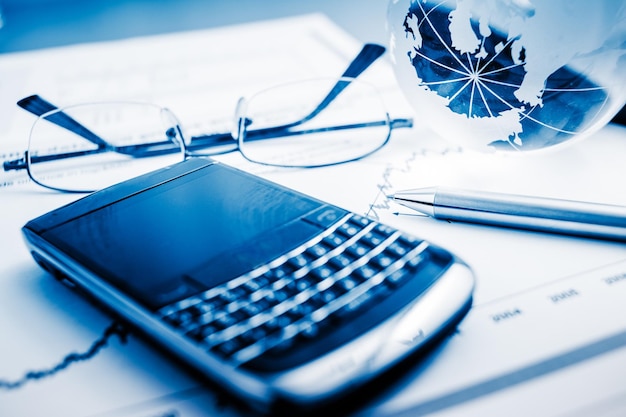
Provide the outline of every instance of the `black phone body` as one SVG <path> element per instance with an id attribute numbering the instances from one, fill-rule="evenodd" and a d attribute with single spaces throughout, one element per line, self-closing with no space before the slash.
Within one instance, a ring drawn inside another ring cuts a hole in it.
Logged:
<path id="1" fill-rule="evenodd" d="M 458 323 L 470 308 L 474 283 L 472 271 L 448 251 L 387 226 L 209 159 L 195 158 L 102 190 L 28 222 L 22 230 L 33 257 L 57 278 L 86 292 L 131 324 L 219 384 L 261 409 L 281 403 L 309 406 L 334 399 L 377 376 L 425 346 Z"/>

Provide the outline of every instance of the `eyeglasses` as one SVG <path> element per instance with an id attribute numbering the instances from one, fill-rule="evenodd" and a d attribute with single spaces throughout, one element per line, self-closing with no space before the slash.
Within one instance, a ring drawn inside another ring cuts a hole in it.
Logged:
<path id="1" fill-rule="evenodd" d="M 39 116 L 31 127 L 28 150 L 21 159 L 3 162 L 4 171 L 26 169 L 30 178 L 36 183 L 47 188 L 67 192 L 90 192 L 191 157 L 205 157 L 238 151 L 249 161 L 270 166 L 311 168 L 340 164 L 361 159 L 377 151 L 388 142 L 392 129 L 412 126 L 412 119 L 390 119 L 380 94 L 376 88 L 355 78 L 385 51 L 382 46 L 367 44 L 340 78 L 320 78 L 289 83 L 265 89 L 237 102 L 232 132 L 189 135 L 174 113 L 167 108 L 148 103 L 132 102 L 109 102 L 87 103 L 58 108 L 37 95 L 20 100 L 17 105 Z"/>

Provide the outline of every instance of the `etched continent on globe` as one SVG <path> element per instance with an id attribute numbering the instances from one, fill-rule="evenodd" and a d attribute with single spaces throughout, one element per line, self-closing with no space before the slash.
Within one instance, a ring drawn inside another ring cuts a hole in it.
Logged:
<path id="1" fill-rule="evenodd" d="M 563 8 L 568 4 L 583 4 L 581 0 L 425 0 L 395 1 L 390 7 L 390 18 L 396 26 L 392 33 L 392 43 L 400 85 L 419 112 L 444 124 L 451 124 L 457 128 L 448 127 L 448 135 L 467 136 L 466 144 L 473 147 L 490 147 L 494 149 L 521 150 L 545 148 L 567 140 L 593 125 L 603 114 L 609 101 L 609 91 L 587 73 L 586 56 L 606 48 L 608 32 L 601 35 L 587 28 L 603 27 L 607 15 L 598 17 L 603 22 L 596 22 L 594 13 L 586 13 L 584 7 Z M 606 55 L 619 61 L 621 55 Z"/>

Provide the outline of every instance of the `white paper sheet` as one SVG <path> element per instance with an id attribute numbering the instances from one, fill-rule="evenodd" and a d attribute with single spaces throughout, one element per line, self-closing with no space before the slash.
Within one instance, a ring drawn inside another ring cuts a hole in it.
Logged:
<path id="1" fill-rule="evenodd" d="M 617 415 L 626 408 L 626 371 L 624 303 L 626 296 L 626 246 L 614 243 L 438 221 L 421 217 L 388 202 L 384 195 L 400 189 L 434 185 L 447 185 L 626 204 L 623 157 L 626 153 L 626 129 L 611 126 L 585 141 L 558 150 L 519 156 L 477 154 L 444 142 L 422 127 L 417 116 L 415 129 L 394 132 L 388 147 L 358 163 L 313 170 L 266 169 L 246 162 L 236 153 L 219 159 L 353 211 L 379 219 L 452 250 L 474 269 L 477 279 L 475 305 L 455 335 L 392 386 L 381 387 L 382 395 L 359 411 L 365 415 L 430 412 L 446 415 Z M 37 92 L 57 104 L 106 99 L 142 99 L 168 106 L 188 125 L 217 119 L 227 126 L 239 97 L 276 82 L 312 76 L 340 74 L 360 45 L 320 15 L 254 25 L 0 56 L 0 160 L 22 156 L 33 117 L 13 104 L 19 98 Z M 87 353 L 112 322 L 111 317 L 50 278 L 31 260 L 19 232 L 25 222 L 78 197 L 46 191 L 28 182 L 23 174 L 0 174 L 1 233 L 0 298 L 0 382 L 20 382 L 27 372 L 53 369 L 72 353 Z M 0 388 L 0 416 L 92 416 L 231 415 L 236 413 L 213 392 L 171 359 L 133 334 L 126 338 L 114 332 L 89 360 L 71 361 L 68 366 L 13 389 Z M 394 82 L 390 68 L 383 61 L 363 75 L 382 89 L 392 116 L 403 117 L 410 113 Z"/>

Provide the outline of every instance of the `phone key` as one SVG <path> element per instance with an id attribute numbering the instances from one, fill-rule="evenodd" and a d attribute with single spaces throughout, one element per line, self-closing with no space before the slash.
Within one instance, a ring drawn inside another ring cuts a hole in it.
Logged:
<path id="1" fill-rule="evenodd" d="M 218 312 L 219 311 L 214 310 L 210 310 L 195 319 L 194 324 L 198 326 L 203 326 L 213 321 L 218 313 Z M 219 312 L 219 314 L 221 314 L 221 312 Z"/>
<path id="2" fill-rule="evenodd" d="M 233 313 L 226 313 L 218 316 L 212 323 L 219 328 L 224 329 L 230 327 L 234 325 L 244 318 Z"/>
<path id="3" fill-rule="evenodd" d="M 292 308 L 295 311 L 301 314 L 303 314 L 304 317 L 308 317 L 316 308 L 313 304 L 308 302 L 309 298 L 308 295 L 304 300 Z M 304 299 L 304 294 L 303 297 Z"/>
<path id="4" fill-rule="evenodd" d="M 248 295 L 253 293 L 261 288 L 261 283 L 258 281 L 254 279 L 250 279 L 248 280 L 242 284 L 242 286 L 248 294 Z"/>
<path id="5" fill-rule="evenodd" d="M 338 318 L 342 320 L 348 317 L 356 314 L 369 306 L 373 303 L 375 299 L 374 292 L 366 291 L 361 294 L 333 313 L 332 315 L 334 318 Z"/>
<path id="6" fill-rule="evenodd" d="M 283 313 L 280 317 L 284 317 L 284 320 L 287 320 L 289 324 L 295 323 L 296 322 L 304 318 L 306 314 L 304 309 L 300 309 L 292 308 Z"/>
<path id="7" fill-rule="evenodd" d="M 327 265 L 322 265 L 318 267 L 311 270 L 307 276 L 309 276 L 317 281 L 318 283 L 323 281 L 329 277 L 332 276 L 335 271 L 329 266 Z"/>
<path id="8" fill-rule="evenodd" d="M 168 323 L 175 327 L 179 327 L 182 323 L 179 312 L 176 312 L 163 316 L 163 319 Z"/>
<path id="9" fill-rule="evenodd" d="M 273 292 L 268 292 L 263 295 L 263 297 L 253 302 L 263 305 L 265 307 L 264 310 L 268 310 L 274 307 L 280 303 L 281 301 L 276 296 Z"/>
<path id="10" fill-rule="evenodd" d="M 268 336 L 266 329 L 261 327 L 253 327 L 248 330 L 244 333 L 241 335 L 244 337 L 251 342 L 250 343 L 250 344 L 255 343 L 263 339 Z"/>
<path id="11" fill-rule="evenodd" d="M 256 342 L 253 338 L 251 332 L 244 332 L 235 335 L 231 335 L 227 336 L 222 340 L 210 349 L 220 352 L 223 356 L 231 356 L 237 352 Z"/>
<path id="12" fill-rule="evenodd" d="M 327 248 L 321 245 L 317 244 L 310 247 L 306 249 L 305 253 L 309 256 L 314 259 L 319 258 L 323 256 L 328 252 Z"/>
<path id="13" fill-rule="evenodd" d="M 187 333 L 191 337 L 200 342 L 205 341 L 207 337 L 211 336 L 211 335 L 216 333 L 221 330 L 216 326 L 212 324 L 208 324 L 193 329 Z"/>
<path id="14" fill-rule="evenodd" d="M 363 228 L 367 226 L 373 221 L 365 217 L 358 215 L 354 214 L 349 220 L 351 222 L 358 225 Z"/>
<path id="15" fill-rule="evenodd" d="M 348 291 L 345 286 L 340 284 L 341 279 L 340 281 L 335 282 L 332 287 L 330 287 L 337 297 L 338 298 L 339 298 L 346 294 Z"/>
<path id="16" fill-rule="evenodd" d="M 395 231 L 394 229 L 388 226 L 381 224 L 377 224 L 374 228 L 374 230 L 382 235 L 387 237 L 393 234 Z"/>
<path id="17" fill-rule="evenodd" d="M 423 251 L 411 258 L 407 261 L 405 265 L 409 268 L 414 271 L 419 268 L 420 265 L 424 263 L 424 261 L 428 258 L 428 254 Z"/>
<path id="18" fill-rule="evenodd" d="M 322 295 L 318 292 L 312 294 L 311 295 L 305 302 L 307 305 L 311 307 L 311 311 L 314 311 L 319 309 L 327 304 L 327 303 Z"/>
<path id="19" fill-rule="evenodd" d="M 274 281 L 286 277 L 294 272 L 297 268 L 287 263 L 284 263 L 272 269 L 263 275 L 271 281 Z"/>
<path id="20" fill-rule="evenodd" d="M 258 314 L 265 311 L 269 309 L 275 305 L 269 300 L 265 298 L 259 298 L 261 299 L 252 302 L 248 305 L 253 305 L 257 307 L 259 311 L 260 312 L 256 314 Z"/>
<path id="21" fill-rule="evenodd" d="M 354 276 L 364 281 L 368 280 L 374 276 L 378 271 L 368 264 L 361 266 L 353 271 Z"/>
<path id="22" fill-rule="evenodd" d="M 333 247 L 338 247 L 340 246 L 347 241 L 347 237 L 344 236 L 333 232 L 326 236 L 323 240 L 328 246 Z"/>
<path id="23" fill-rule="evenodd" d="M 304 276 L 295 280 L 294 280 L 292 284 L 298 293 L 301 293 L 306 290 L 314 286 L 317 283 L 309 276 Z"/>
<path id="24" fill-rule="evenodd" d="M 200 302 L 201 302 L 201 298 L 194 296 L 192 296 L 185 299 L 179 301 L 175 303 L 175 310 L 183 310 L 196 304 Z"/>
<path id="25" fill-rule="evenodd" d="M 188 309 L 184 309 L 186 310 L 181 310 L 179 313 L 180 326 L 189 326 L 194 320 L 196 316 Z"/>
<path id="26" fill-rule="evenodd" d="M 356 283 L 357 287 L 358 286 L 368 281 L 369 280 L 365 278 L 361 275 L 360 271 L 361 272 L 360 268 L 367 267 L 365 264 L 364 266 L 352 271 L 346 278 L 348 278 Z"/>
<path id="27" fill-rule="evenodd" d="M 403 267 L 392 273 L 386 277 L 385 281 L 389 284 L 393 286 L 397 286 L 401 285 L 415 274 L 417 269 L 422 264 L 426 256 L 422 253 L 418 253 L 418 254 L 409 259 Z"/>
<path id="28" fill-rule="evenodd" d="M 241 310 L 246 316 L 246 318 L 249 318 L 255 316 L 259 314 L 263 311 L 265 310 L 264 306 L 268 305 L 264 303 L 263 304 L 259 303 L 251 302 L 241 306 Z"/>
<path id="29" fill-rule="evenodd" d="M 278 315 L 280 316 L 275 316 L 271 317 L 260 325 L 259 327 L 265 331 L 269 335 L 274 335 L 282 329 L 292 323 L 291 322 L 288 317 L 283 315 Z"/>
<path id="30" fill-rule="evenodd" d="M 281 290 L 276 290 L 270 295 L 266 296 L 267 300 L 274 303 L 277 305 L 283 302 L 288 299 L 292 296 L 289 291 L 283 288 L 279 289 Z"/>
<path id="31" fill-rule="evenodd" d="M 282 322 L 280 324 L 277 317 L 268 315 L 269 318 L 258 325 L 257 328 L 260 328 L 266 335 L 272 334 L 278 330 L 280 330 Z"/>
<path id="32" fill-rule="evenodd" d="M 360 241 L 361 242 L 365 244 L 371 248 L 374 248 L 382 244 L 385 239 L 386 238 L 372 231 L 370 231 L 363 236 Z"/>
<path id="33" fill-rule="evenodd" d="M 197 305 L 197 309 L 201 311 L 201 316 L 203 316 L 207 314 L 207 313 L 211 313 L 214 309 L 214 306 L 210 303 L 203 301 L 203 302 Z"/>
<path id="34" fill-rule="evenodd" d="M 360 230 L 360 227 L 354 225 L 350 223 L 347 222 L 342 224 L 336 230 L 347 237 L 352 237 L 356 235 Z"/>
<path id="35" fill-rule="evenodd" d="M 236 312 L 240 311 L 241 307 L 245 304 L 247 297 L 242 297 L 237 299 L 236 299 L 231 302 L 220 309 L 221 312 L 224 312 L 228 314 L 232 314 Z"/>
<path id="36" fill-rule="evenodd" d="M 355 259 L 351 257 L 344 253 L 341 253 L 335 256 L 334 256 L 328 261 L 329 265 L 333 266 L 336 270 L 340 270 L 343 269 L 353 263 Z"/>
<path id="37" fill-rule="evenodd" d="M 228 290 L 238 299 L 248 296 L 251 292 L 249 288 L 242 283 L 242 284 L 239 285 L 232 288 Z"/>
<path id="38" fill-rule="evenodd" d="M 307 265 L 308 265 L 311 260 L 311 259 L 307 257 L 304 253 L 295 256 L 291 258 L 286 262 L 289 262 L 295 269 L 299 269 Z"/>
<path id="39" fill-rule="evenodd" d="M 337 288 L 331 287 L 319 293 L 319 299 L 321 299 L 322 300 L 324 304 L 328 304 L 337 299 L 341 295 Z"/>
<path id="40" fill-rule="evenodd" d="M 299 348 L 322 334 L 325 330 L 329 328 L 330 321 L 326 320 L 322 322 L 316 322 L 309 320 L 303 320 L 287 327 L 282 331 L 280 340 L 271 340 L 266 344 L 271 347 L 264 352 L 258 352 L 274 358 L 297 353 Z"/>
<path id="41" fill-rule="evenodd" d="M 301 292 L 298 288 L 295 281 L 292 280 L 287 283 L 281 290 L 282 291 L 287 295 L 287 298 L 292 298 L 299 294 Z"/>
<path id="42" fill-rule="evenodd" d="M 296 329 L 291 330 L 291 327 L 289 327 L 284 329 L 279 340 L 268 341 L 272 346 L 266 352 L 272 355 L 279 355 L 287 352 L 293 347 L 295 342 L 294 337 L 297 333 Z"/>
<path id="43" fill-rule="evenodd" d="M 348 292 L 352 290 L 358 286 L 359 284 L 355 278 L 348 276 L 341 279 L 336 282 L 335 286 L 339 288 L 344 292 Z"/>
<path id="44" fill-rule="evenodd" d="M 396 242 L 394 242 L 386 248 L 385 252 L 397 258 L 400 258 L 406 255 L 410 250 L 410 248 L 406 248 Z"/>
<path id="45" fill-rule="evenodd" d="M 214 297 L 209 300 L 208 301 L 216 307 L 219 308 L 223 307 L 228 304 L 234 301 L 238 298 L 236 294 L 227 290 L 225 290 L 220 293 Z"/>
<path id="46" fill-rule="evenodd" d="M 270 284 L 270 279 L 264 275 L 260 275 L 260 276 L 254 278 L 248 281 L 261 288 L 263 288 Z"/>
<path id="47" fill-rule="evenodd" d="M 411 277 L 413 275 L 406 270 L 401 268 L 387 276 L 385 282 L 395 287 L 399 286 L 400 285 L 407 279 Z"/>
<path id="48" fill-rule="evenodd" d="M 350 246 L 346 249 L 347 252 L 355 257 L 359 258 L 365 256 L 370 250 L 371 249 L 364 245 L 360 242 L 356 242 L 356 243 Z"/>
<path id="49" fill-rule="evenodd" d="M 247 340 L 243 337 L 240 336 L 227 340 L 212 347 L 211 350 L 225 357 L 229 357 L 238 351 L 239 351 L 248 345 L 250 341 Z"/>
<path id="50" fill-rule="evenodd" d="M 225 306 L 223 310 L 224 312 L 228 314 L 232 314 L 235 312 L 240 310 L 243 305 L 242 301 L 236 300 Z"/>
<path id="51" fill-rule="evenodd" d="M 383 269 L 387 268 L 388 267 L 393 264 L 396 260 L 383 252 L 372 259 L 372 261 L 376 263 L 377 265 Z"/>
<path id="52" fill-rule="evenodd" d="M 422 240 L 410 235 L 401 235 L 398 239 L 398 241 L 402 243 L 404 245 L 410 247 L 414 247 L 418 245 L 424 241 Z"/>
<path id="53" fill-rule="evenodd" d="M 312 339 L 318 336 L 320 332 L 320 328 L 319 324 L 309 320 L 307 320 L 299 324 L 299 330 L 298 338 L 308 339 Z"/>
<path id="54" fill-rule="evenodd" d="M 234 306 L 236 309 L 232 311 L 226 313 L 226 315 L 230 316 L 231 320 L 235 323 L 230 325 L 231 326 L 235 324 L 240 323 L 243 321 L 248 319 L 254 315 L 252 314 L 251 316 L 247 310 L 243 308 L 243 304 L 238 303 Z"/>
<path id="55" fill-rule="evenodd" d="M 189 315 L 193 318 L 198 316 L 203 313 L 199 306 L 202 303 L 198 301 L 185 307 L 181 307 L 179 311 L 180 311 L 181 314 Z"/>
<path id="56" fill-rule="evenodd" d="M 262 288 L 258 290 L 250 294 L 251 295 L 247 299 L 251 302 L 258 302 L 272 292 L 272 290 L 267 288 Z"/>
<path id="57" fill-rule="evenodd" d="M 192 317 L 189 313 L 186 313 L 182 311 L 179 311 L 164 317 L 164 319 L 172 325 L 176 327 L 181 327 L 181 326 L 185 325 L 191 321 Z"/>

